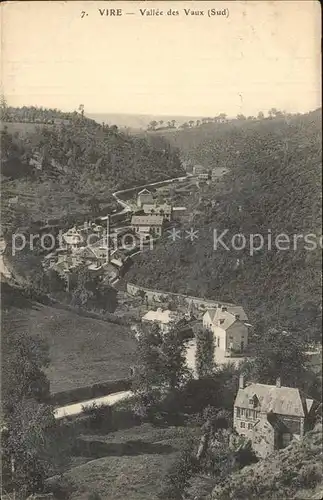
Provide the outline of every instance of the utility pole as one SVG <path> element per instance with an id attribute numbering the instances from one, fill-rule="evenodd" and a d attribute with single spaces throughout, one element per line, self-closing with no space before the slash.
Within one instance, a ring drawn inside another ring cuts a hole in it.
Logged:
<path id="1" fill-rule="evenodd" d="M 13 491 L 13 500 L 16 500 L 16 496 L 15 479 L 15 460 L 12 454 L 11 457 L 11 471 L 12 475 Z"/>

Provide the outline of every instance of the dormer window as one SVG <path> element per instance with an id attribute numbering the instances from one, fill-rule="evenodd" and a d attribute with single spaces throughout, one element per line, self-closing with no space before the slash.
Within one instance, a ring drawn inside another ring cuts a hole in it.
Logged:
<path id="1" fill-rule="evenodd" d="M 220 319 L 220 324 L 223 324 L 225 320 L 224 319 Z"/>
<path id="2" fill-rule="evenodd" d="M 258 399 L 256 395 L 253 395 L 249 400 L 249 406 L 254 407 L 252 408 L 256 408 L 257 407 L 259 403 Z"/>

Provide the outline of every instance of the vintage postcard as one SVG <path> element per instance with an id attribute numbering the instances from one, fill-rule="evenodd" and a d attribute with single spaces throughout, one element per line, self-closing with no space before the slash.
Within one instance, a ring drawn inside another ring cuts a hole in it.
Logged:
<path id="1" fill-rule="evenodd" d="M 323 493 L 322 426 L 322 328 L 321 324 L 322 208 L 321 11 L 318 1 L 189 1 L 24 1 L 1 2 L 1 223 L 0 227 L 1 325 L 1 500 L 283 500 L 320 499 Z"/>

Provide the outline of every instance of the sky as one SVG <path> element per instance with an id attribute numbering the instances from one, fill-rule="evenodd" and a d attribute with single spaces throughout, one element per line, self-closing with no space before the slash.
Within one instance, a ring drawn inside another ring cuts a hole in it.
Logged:
<path id="1" fill-rule="evenodd" d="M 74 111 L 82 102 L 87 113 L 124 113 L 166 115 L 215 116 L 220 113 L 253 115 L 273 107 L 290 112 L 304 112 L 321 107 L 320 56 L 321 32 L 321 17 L 319 1 L 263 1 L 206 2 L 202 1 L 133 2 L 27 1 L 1 3 L 2 50 L 1 87 L 9 105 L 17 106 L 32 105 L 58 108 L 67 111 Z M 100 16 L 99 9 L 122 9 L 122 16 Z M 139 9 L 159 9 L 165 15 L 155 16 L 142 16 Z M 227 9 L 226 15 L 207 16 L 211 8 L 219 10 Z M 185 15 L 184 9 L 204 11 L 204 15 Z M 175 16 L 166 14 L 171 9 L 180 13 Z"/>

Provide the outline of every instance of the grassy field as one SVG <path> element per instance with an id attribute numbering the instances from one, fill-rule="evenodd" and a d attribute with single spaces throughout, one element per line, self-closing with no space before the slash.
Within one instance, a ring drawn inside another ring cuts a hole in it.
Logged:
<path id="1" fill-rule="evenodd" d="M 51 383 L 51 392 L 53 393 L 90 385 L 96 383 L 127 377 L 129 373 L 129 367 L 134 361 L 135 342 L 127 327 L 98 320 L 79 316 L 75 313 L 38 304 L 34 304 L 32 308 L 26 309 L 14 308 L 15 317 L 28 334 L 38 334 L 47 340 L 49 346 L 51 363 L 47 372 Z"/>
<path id="2" fill-rule="evenodd" d="M 180 427 L 157 428 L 149 424 L 143 424 L 132 428 L 121 430 L 104 435 L 88 435 L 83 437 L 84 443 L 89 444 L 83 448 L 88 451 L 81 457 L 75 457 L 75 462 L 86 460 L 86 462 L 71 468 L 65 476 L 74 484 L 74 490 L 70 500 L 87 500 L 90 493 L 96 491 L 102 500 L 157 500 L 157 495 L 160 490 L 162 478 L 186 442 L 188 435 L 197 430 Z"/>

